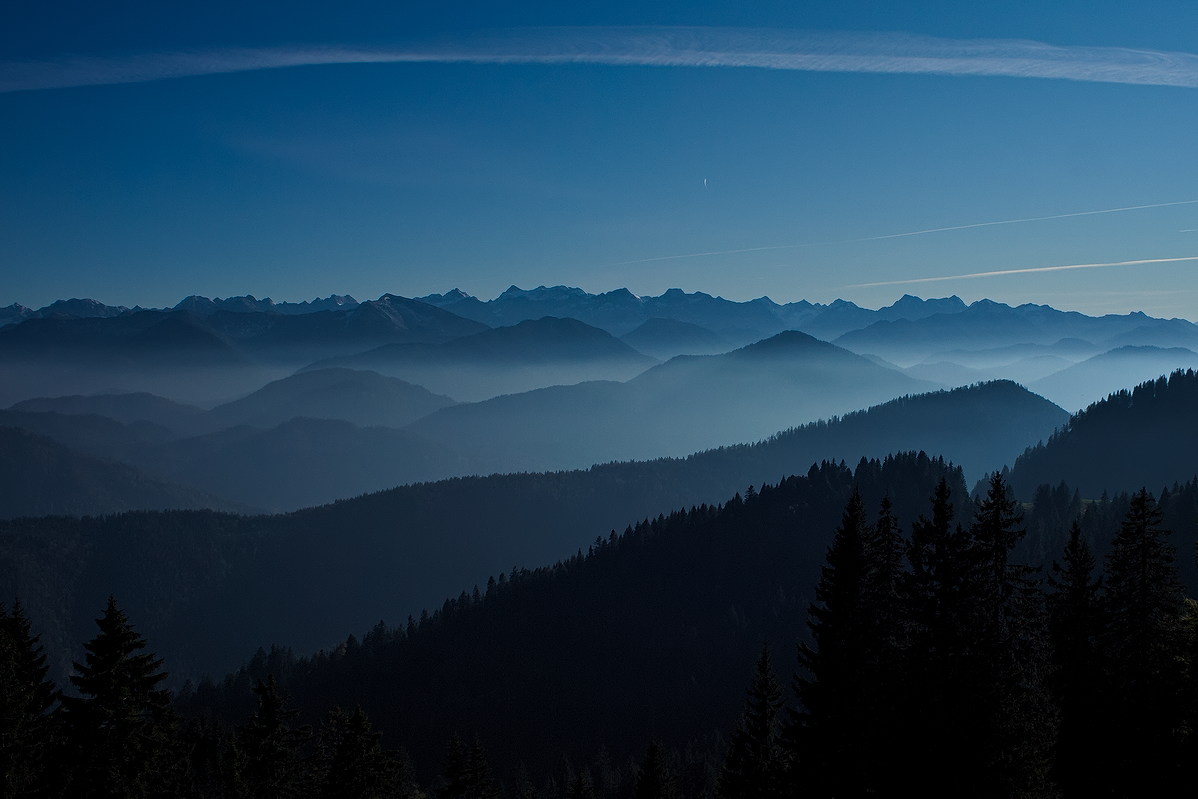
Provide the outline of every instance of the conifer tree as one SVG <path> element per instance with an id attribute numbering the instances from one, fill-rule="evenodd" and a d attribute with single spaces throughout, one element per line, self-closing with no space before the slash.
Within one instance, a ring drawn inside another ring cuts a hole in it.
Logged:
<path id="1" fill-rule="evenodd" d="M 100 633 L 85 645 L 85 663 L 74 663 L 75 673 L 69 679 L 80 695 L 63 697 L 62 712 L 69 751 L 67 762 L 73 766 L 65 794 L 83 797 L 144 797 L 168 795 L 179 790 L 183 767 L 177 744 L 177 719 L 171 708 L 169 692 L 159 687 L 168 675 L 160 670 L 164 662 L 145 650 L 146 643 L 134 630 L 111 596 L 102 617 L 96 620 Z"/>
<path id="2" fill-rule="evenodd" d="M 1041 598 L 1031 567 L 1010 563 L 1010 556 L 1025 534 L 1019 505 L 1009 494 L 1002 472 L 993 474 L 986 495 L 979 504 L 970 531 L 970 555 L 963 594 L 964 601 L 975 603 L 966 635 L 966 660 L 972 673 L 966 676 L 969 703 L 960 709 L 974 727 L 973 741 L 979 760 L 976 777 L 981 785 L 975 795 L 1008 796 L 1041 796 L 1051 794 L 1051 754 L 1055 743 L 1056 717 L 1045 682 L 1049 664 L 1047 636 Z"/>
<path id="3" fill-rule="evenodd" d="M 634 799 L 679 799 L 676 783 L 664 751 L 659 743 L 655 741 L 650 743 L 640 764 L 636 777 Z"/>
<path id="4" fill-rule="evenodd" d="M 380 744 L 381 734 L 375 731 L 369 719 L 359 706 L 352 714 L 339 707 L 329 712 L 320 730 L 318 748 L 318 766 L 320 773 L 320 796 L 330 799 L 378 799 L 395 796 L 399 789 L 399 774 L 395 763 L 382 749 Z"/>
<path id="5" fill-rule="evenodd" d="M 1057 762 L 1058 783 L 1065 797 L 1094 796 L 1101 792 L 1100 770 L 1094 767 L 1094 755 L 1103 748 L 1097 734 L 1103 725 L 1103 697 L 1100 688 L 1102 669 L 1099 659 L 1098 643 L 1105 629 L 1100 595 L 1101 580 L 1094 576 L 1095 560 L 1079 525 L 1075 520 L 1062 556 L 1063 563 L 1054 562 L 1048 580 L 1052 590 L 1048 598 L 1049 620 L 1054 666 L 1050 682 L 1060 711 Z"/>
<path id="6" fill-rule="evenodd" d="M 914 525 L 907 553 L 910 569 L 904 581 L 903 602 L 909 643 L 900 673 L 906 687 L 900 697 L 900 710 L 907 723 L 908 734 L 898 742 L 896 756 L 902 763 L 932 755 L 936 761 L 917 773 L 907 769 L 897 776 L 900 794 L 919 793 L 941 796 L 972 794 L 978 767 L 974 720 L 964 709 L 973 701 L 969 659 L 972 616 L 976 605 L 970 591 L 971 550 L 969 537 L 954 521 L 951 490 L 943 477 L 932 495 L 931 518 L 921 516 Z"/>
<path id="7" fill-rule="evenodd" d="M 456 734 L 450 741 L 446 758 L 443 777 L 444 783 L 437 796 L 441 799 L 496 799 L 501 793 L 497 781 L 492 777 L 490 768 L 480 743 L 476 739 L 471 746 L 466 746 Z"/>
<path id="8" fill-rule="evenodd" d="M 876 675 L 879 627 L 867 603 L 868 563 L 866 549 L 869 534 L 860 493 L 853 491 L 829 550 L 808 618 L 813 642 L 799 645 L 799 673 L 795 679 L 795 689 L 803 709 L 792 714 L 786 737 L 794 769 L 792 785 L 801 785 L 814 796 L 861 796 L 871 783 L 870 766 L 875 761 L 867 738 L 874 713 L 871 681 Z"/>
<path id="9" fill-rule="evenodd" d="M 1104 660 L 1109 666 L 1107 697 L 1110 716 L 1109 737 L 1112 747 L 1105 761 L 1112 770 L 1111 779 L 1116 789 L 1144 795 L 1164 795 L 1174 788 L 1182 698 L 1182 666 L 1185 648 L 1182 633 L 1184 601 L 1168 531 L 1160 528 L 1162 515 L 1152 495 L 1143 488 L 1134 495 L 1107 557 L 1105 576 L 1108 625 L 1102 644 Z"/>
<path id="10" fill-rule="evenodd" d="M 588 769 L 585 768 L 579 771 L 568 787 L 566 794 L 566 799 L 595 799 L 596 795 L 592 778 Z"/>
<path id="11" fill-rule="evenodd" d="M 784 795 L 785 764 L 780 735 L 780 711 L 783 704 L 783 695 L 773 670 L 768 646 L 763 646 L 747 696 L 745 708 L 731 741 L 719 780 L 719 793 L 725 799 L 770 799 Z"/>
<path id="12" fill-rule="evenodd" d="M 48 669 L 44 652 L 20 604 L 15 602 L 11 613 L 0 603 L 0 796 L 17 797 L 41 795 L 47 788 L 47 769 L 55 741 L 55 722 L 50 712 L 58 702 L 58 691 L 52 682 L 47 679 Z"/>
<path id="13" fill-rule="evenodd" d="M 237 730 L 235 745 L 233 785 L 236 795 L 264 799 L 287 799 L 303 795 L 309 786 L 309 775 L 304 751 L 311 737 L 308 727 L 293 728 L 292 723 L 298 715 L 272 674 L 265 680 L 258 680 L 254 688 L 256 707 L 246 724 Z"/>

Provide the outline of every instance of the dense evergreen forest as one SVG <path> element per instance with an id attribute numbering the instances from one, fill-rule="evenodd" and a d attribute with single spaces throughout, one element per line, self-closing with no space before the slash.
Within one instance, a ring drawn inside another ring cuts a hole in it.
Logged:
<path id="1" fill-rule="evenodd" d="M 0 626 L 5 727 L 0 746 L 9 795 L 722 797 L 815 796 L 1013 796 L 1174 795 L 1194 777 L 1198 692 L 1194 603 L 1184 597 L 1177 564 L 1193 559 L 1192 532 L 1179 558 L 1167 525 L 1198 519 L 1198 483 L 1175 486 L 1158 499 L 1146 490 L 1084 503 L 1066 484 L 1041 489 L 1032 507 L 1019 506 L 999 473 L 972 499 L 958 470 L 937 459 L 911 454 L 860 463 L 855 470 L 830 462 L 714 506 L 701 506 L 643 521 L 552 567 L 513 570 L 396 628 L 382 625 L 311 657 L 265 650 L 225 679 L 187 687 L 171 701 L 163 686 L 167 669 L 115 600 L 109 600 L 64 693 L 54 686 L 41 644 L 19 604 L 6 611 Z M 1047 569 L 1025 564 L 1027 555 L 1051 547 Z"/>
<path id="2" fill-rule="evenodd" d="M 1179 479 L 1189 479 L 1196 471 L 1193 454 L 1198 448 L 1198 428 L 1193 421 L 1194 408 L 1198 407 L 1198 371 L 1181 370 L 1118 392 L 1073 415 L 1067 423 L 1043 443 L 1032 447 L 1016 460 L 1010 479 L 1019 497 L 1030 500 L 1032 492 L 1043 483 L 1065 480 L 1085 497 L 1096 498 L 1104 492 L 1133 491 L 1144 484 L 1156 490 Z"/>

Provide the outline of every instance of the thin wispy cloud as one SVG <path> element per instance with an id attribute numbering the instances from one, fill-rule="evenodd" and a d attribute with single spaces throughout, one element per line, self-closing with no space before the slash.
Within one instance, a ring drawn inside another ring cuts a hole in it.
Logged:
<path id="1" fill-rule="evenodd" d="M 1187 200 L 1075 212 L 1043 216 L 991 221 L 878 235 L 859 238 L 754 247 L 657 256 L 647 258 L 611 263 L 606 266 L 616 266 L 674 260 L 801 248 L 807 247 L 857 243 L 918 236 L 996 226 L 1011 225 L 1116 213 L 1194 204 L 1198 204 L 1198 199 Z M 1198 232 L 1195 228 L 1179 232 Z"/>
<path id="2" fill-rule="evenodd" d="M 1061 46 L 1025 40 L 954 40 L 898 34 L 835 34 L 751 29 L 631 27 L 627 28 L 544 28 L 511 30 L 444 43 L 418 44 L 398 47 L 306 46 L 229 49 L 116 56 L 71 57 L 51 60 L 0 63 L 0 92 L 153 81 L 179 77 L 334 64 L 435 63 L 639 65 L 643 66 L 753 68 L 797 71 L 1016 77 L 1198 88 L 1198 54 L 1126 48 Z"/>
<path id="3" fill-rule="evenodd" d="M 1048 266 L 1011 269 L 942 276 L 871 282 L 847 285 L 842 288 L 868 288 L 950 281 L 1061 271 L 1150 265 L 1198 261 L 1198 256 L 1186 256 L 1182 257 L 1130 260 L 1126 261 Z"/>

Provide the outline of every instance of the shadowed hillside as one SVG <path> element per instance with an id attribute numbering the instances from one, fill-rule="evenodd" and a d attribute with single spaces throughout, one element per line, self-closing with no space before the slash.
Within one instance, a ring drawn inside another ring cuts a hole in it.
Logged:
<path id="1" fill-rule="evenodd" d="M 167 509 L 206 508 L 247 511 L 251 505 L 234 503 L 211 494 L 152 478 L 125 464 L 101 459 L 71 450 L 48 438 L 14 428 L 0 427 L 0 518 L 29 517 L 50 515 L 73 516 L 109 514 L 138 509 Z"/>
<path id="2" fill-rule="evenodd" d="M 1044 443 L 1030 448 L 1016 460 L 1010 482 L 1021 498 L 1029 498 L 1038 484 L 1063 480 L 1080 491 L 1083 497 L 1096 498 L 1104 491 L 1136 490 L 1144 485 L 1154 492 L 1175 482 L 1185 482 L 1198 474 L 1198 414 L 1198 373 L 1188 369 L 1138 385 L 1131 391 L 1120 391 L 1074 415 L 1066 426 Z"/>

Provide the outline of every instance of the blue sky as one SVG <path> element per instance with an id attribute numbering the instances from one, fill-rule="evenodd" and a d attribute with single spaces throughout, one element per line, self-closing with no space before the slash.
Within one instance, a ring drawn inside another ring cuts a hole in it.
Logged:
<path id="1" fill-rule="evenodd" d="M 171 305 L 186 294 L 252 294 L 290 301 L 335 293 L 416 295 L 458 287 L 487 299 L 509 286 L 565 283 L 598 292 L 624 286 L 645 295 L 676 286 L 742 300 L 767 294 L 778 301 L 848 299 L 875 308 L 904 294 L 1040 302 L 1091 313 L 1143 311 L 1198 318 L 1198 8 L 1192 3 L 998 3 L 962 10 L 959 3 L 600 3 L 586 4 L 339 3 L 320 8 L 261 2 L 250 13 L 232 3 L 8 4 L 0 20 L 0 302 L 39 306 L 62 296 L 91 296 L 113 304 Z"/>

